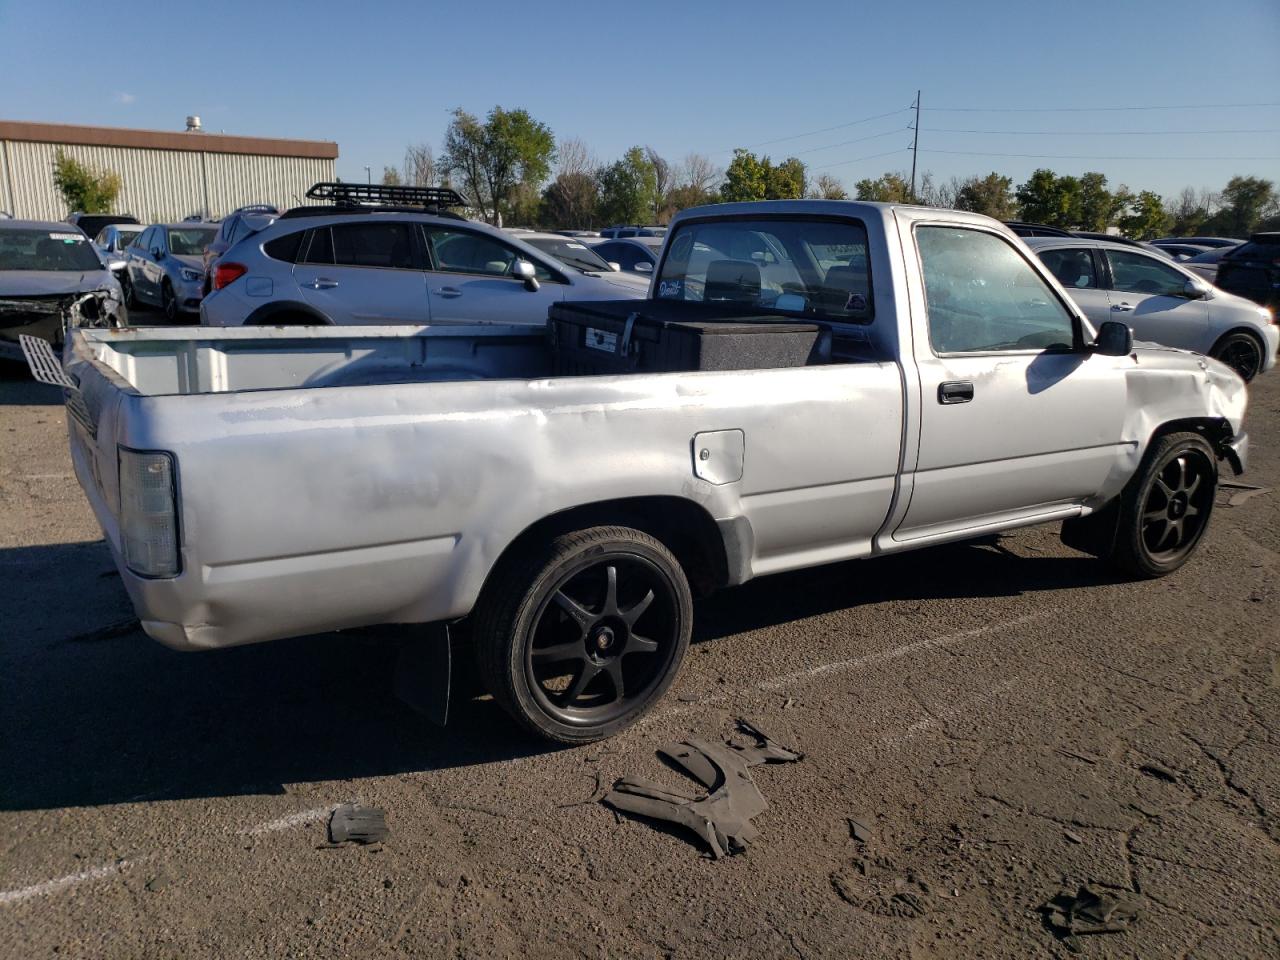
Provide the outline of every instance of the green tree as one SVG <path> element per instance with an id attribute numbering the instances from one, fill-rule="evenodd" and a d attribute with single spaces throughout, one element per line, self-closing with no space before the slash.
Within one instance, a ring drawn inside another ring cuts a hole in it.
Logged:
<path id="1" fill-rule="evenodd" d="M 1172 219 L 1170 230 L 1173 236 L 1191 236 L 1201 234 L 1205 222 L 1209 219 L 1214 201 L 1208 191 L 1197 191 L 1193 188 L 1187 186 L 1172 203 L 1170 211 Z"/>
<path id="2" fill-rule="evenodd" d="M 1216 234 L 1244 238 L 1255 230 L 1261 220 L 1277 212 L 1277 196 L 1274 184 L 1270 181 L 1255 177 L 1233 176 L 1222 192 L 1222 208 L 1209 219 L 1203 228 Z"/>
<path id="3" fill-rule="evenodd" d="M 656 190 L 656 173 L 643 147 L 635 146 L 628 150 L 621 159 L 601 170 L 598 177 L 599 187 L 599 213 L 604 221 L 619 223 L 645 223 L 654 209 Z"/>
<path id="4" fill-rule="evenodd" d="M 768 157 L 764 157 L 763 162 L 766 169 L 766 199 L 798 199 L 804 197 L 807 189 L 807 178 L 805 165 L 799 159 L 792 157 L 776 165 L 771 164 Z"/>
<path id="5" fill-rule="evenodd" d="M 725 171 L 725 179 L 720 188 L 721 199 L 726 202 L 765 200 L 768 184 L 768 172 L 767 159 L 763 162 L 753 153 L 743 148 L 739 148 L 734 150 L 734 157 Z"/>
<path id="6" fill-rule="evenodd" d="M 394 167 L 388 166 L 384 166 L 381 182 L 382 185 L 393 186 L 397 186 L 402 185 L 401 173 Z"/>
<path id="7" fill-rule="evenodd" d="M 910 184 L 903 175 L 895 173 L 888 173 L 877 179 L 864 179 L 855 183 L 856 199 L 866 201 L 905 203 L 912 202 Z"/>
<path id="8" fill-rule="evenodd" d="M 1059 177 L 1053 171 L 1041 168 L 1036 170 L 1026 182 L 1017 188 L 1016 197 L 1019 207 L 1019 218 L 1026 221 L 1065 227 L 1071 226 L 1078 215 L 1080 183 L 1076 178 L 1067 176 Z"/>
<path id="9" fill-rule="evenodd" d="M 547 178 L 555 152 L 555 141 L 551 128 L 533 119 L 524 109 L 507 110 L 495 105 L 484 122 L 458 107 L 445 134 L 445 146 L 441 164 L 448 173 L 457 175 L 469 199 L 490 223 L 500 224 L 504 214 L 509 214 L 517 185 L 525 185 L 520 197 L 526 198 L 530 189 L 535 192 Z"/>
<path id="10" fill-rule="evenodd" d="M 55 156 L 53 175 L 54 184 L 71 212 L 96 213 L 109 213 L 120 192 L 122 185 L 120 175 L 112 171 L 95 171 L 59 150 Z"/>
<path id="11" fill-rule="evenodd" d="M 1078 201 L 1075 211 L 1073 226 L 1081 230 L 1097 232 L 1105 232 L 1121 209 L 1127 199 L 1127 191 L 1122 190 L 1121 195 L 1113 194 L 1107 189 L 1107 176 L 1098 172 L 1087 172 L 1078 179 Z"/>
<path id="12" fill-rule="evenodd" d="M 1016 218 L 1017 207 L 1013 193 L 1013 182 L 1011 178 L 993 172 L 984 177 L 971 176 L 961 183 L 956 193 L 955 204 L 957 209 L 983 214 L 1003 221 Z"/>
<path id="13" fill-rule="evenodd" d="M 1142 191 L 1128 202 L 1127 211 L 1119 217 L 1118 226 L 1124 235 L 1136 239 L 1147 240 L 1163 235 L 1167 228 L 1170 219 L 1164 208 L 1162 197 L 1151 191 Z"/>

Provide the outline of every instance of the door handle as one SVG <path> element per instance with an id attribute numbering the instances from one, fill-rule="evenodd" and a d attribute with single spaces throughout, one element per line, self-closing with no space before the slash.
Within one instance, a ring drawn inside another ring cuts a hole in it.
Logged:
<path id="1" fill-rule="evenodd" d="M 1134 310 L 1133 306 L 1126 302 L 1122 302 L 1111 306 L 1112 311 L 1121 312 L 1126 312 Z"/>
<path id="2" fill-rule="evenodd" d="M 938 402 L 945 405 L 968 402 L 974 399 L 974 386 L 972 382 L 966 381 L 941 382 L 938 389 Z"/>
<path id="3" fill-rule="evenodd" d="M 444 298 L 456 298 L 462 295 L 462 290 L 455 287 L 441 287 L 443 288 L 438 288 L 433 291 L 435 294 Z"/>
<path id="4" fill-rule="evenodd" d="M 338 281 L 321 277 L 303 285 L 309 288 L 317 290 L 337 288 L 339 285 Z"/>

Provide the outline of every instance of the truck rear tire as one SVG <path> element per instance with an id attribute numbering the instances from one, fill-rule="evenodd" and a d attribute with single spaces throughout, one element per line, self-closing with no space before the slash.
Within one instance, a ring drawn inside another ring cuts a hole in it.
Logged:
<path id="1" fill-rule="evenodd" d="M 1217 484 L 1217 460 L 1211 445 L 1197 433 L 1181 432 L 1162 436 L 1153 443 L 1139 470 L 1120 497 L 1118 525 L 1109 560 L 1124 572 L 1142 578 L 1160 577 L 1175 571 L 1190 558 L 1206 530 L 1213 508 Z"/>
<path id="2" fill-rule="evenodd" d="M 473 631 L 480 677 L 491 694 L 524 728 L 546 739 L 567 744 L 582 744 L 608 737 L 637 720 L 662 697 L 675 677 L 688 646 L 692 622 L 692 596 L 684 572 L 673 554 L 657 539 L 630 527 L 601 526 L 564 534 L 505 559 L 493 573 L 477 608 Z"/>

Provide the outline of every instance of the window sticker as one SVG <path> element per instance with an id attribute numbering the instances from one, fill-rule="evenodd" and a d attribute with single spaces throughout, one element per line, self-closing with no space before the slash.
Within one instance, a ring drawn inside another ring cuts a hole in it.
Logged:
<path id="1" fill-rule="evenodd" d="M 86 238 L 82 234 L 68 233 L 50 233 L 50 239 L 60 240 L 66 243 L 72 243 L 85 242 Z"/>
<path id="2" fill-rule="evenodd" d="M 683 292 L 683 279 L 675 279 L 671 280 L 664 280 L 660 282 L 658 294 L 659 298 L 669 298 L 678 299 L 682 298 Z"/>
<path id="3" fill-rule="evenodd" d="M 860 293 L 854 292 L 849 294 L 845 306 L 845 310 L 857 312 L 865 311 L 867 304 L 865 296 Z"/>

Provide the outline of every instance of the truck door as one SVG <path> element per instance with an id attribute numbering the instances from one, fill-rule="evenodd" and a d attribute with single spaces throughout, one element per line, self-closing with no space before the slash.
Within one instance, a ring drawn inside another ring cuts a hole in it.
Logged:
<path id="1" fill-rule="evenodd" d="M 1067 301 L 1046 279 L 1041 267 L 1001 233 L 978 224 L 930 223 L 927 216 L 898 211 L 911 289 L 913 349 L 920 380 L 920 438 L 908 509 L 893 536 L 897 542 L 978 533 L 982 528 L 1063 516 L 1100 489 L 1127 449 L 1121 437 L 1127 384 L 1119 366 L 1132 360 L 1096 355 L 1085 348 L 1086 330 Z"/>

